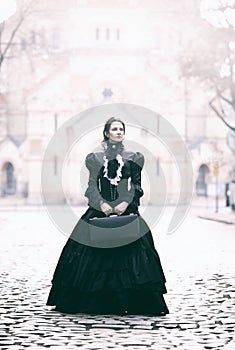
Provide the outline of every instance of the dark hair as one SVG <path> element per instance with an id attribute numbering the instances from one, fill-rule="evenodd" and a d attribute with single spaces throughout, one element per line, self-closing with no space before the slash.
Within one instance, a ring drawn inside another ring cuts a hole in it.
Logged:
<path id="1" fill-rule="evenodd" d="M 108 140 L 109 138 L 104 134 L 107 133 L 108 133 L 110 129 L 111 124 L 114 122 L 119 122 L 123 125 L 124 135 L 125 133 L 125 125 L 123 121 L 118 118 L 112 117 L 106 121 L 103 131 L 103 138 L 104 136 L 103 142 L 109 141 Z"/>

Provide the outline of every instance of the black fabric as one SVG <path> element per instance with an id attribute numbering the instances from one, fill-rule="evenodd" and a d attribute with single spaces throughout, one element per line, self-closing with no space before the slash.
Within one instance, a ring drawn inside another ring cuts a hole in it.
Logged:
<path id="1" fill-rule="evenodd" d="M 155 248 L 151 232 L 147 224 L 139 214 L 138 209 L 139 199 L 143 193 L 141 186 L 141 171 L 144 161 L 143 156 L 139 153 L 122 151 L 122 155 L 125 163 L 123 170 L 123 180 L 131 178 L 134 195 L 131 200 L 130 192 L 126 197 L 130 200 L 126 211 L 121 215 L 138 214 L 142 232 L 146 232 L 142 237 L 131 243 L 123 246 L 112 248 L 96 248 L 80 242 L 86 242 L 86 237 L 89 232 L 87 224 L 90 218 L 106 216 L 99 209 L 99 199 L 108 197 L 109 187 L 101 176 L 102 152 L 87 155 L 86 163 L 90 173 L 88 188 L 86 194 L 89 200 L 89 207 L 79 220 L 65 246 L 62 251 L 52 279 L 52 285 L 46 305 L 55 305 L 57 310 L 68 313 L 111 314 L 133 314 L 164 315 L 169 312 L 163 297 L 166 292 L 165 279 L 159 256 Z M 113 202 L 117 203 L 125 200 L 120 196 Z M 102 188 L 97 187 L 98 180 L 103 184 Z"/>

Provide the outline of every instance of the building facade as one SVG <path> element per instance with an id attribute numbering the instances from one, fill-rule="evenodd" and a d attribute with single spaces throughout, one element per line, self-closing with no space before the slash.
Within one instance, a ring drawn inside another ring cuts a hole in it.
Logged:
<path id="1" fill-rule="evenodd" d="M 29 204 L 41 203 L 41 172 L 44 153 L 53 135 L 71 118 L 92 107 L 112 103 L 127 103 L 141 106 L 156 112 L 170 123 L 185 142 L 192 157 L 195 191 L 197 195 L 213 195 L 215 180 L 212 169 L 214 160 L 219 157 L 221 169 L 218 182 L 223 185 L 231 180 L 232 173 L 231 162 L 232 153 L 227 146 L 227 129 L 208 107 L 208 99 L 210 94 L 203 85 L 190 78 L 184 77 L 179 69 L 182 56 L 187 55 L 188 42 L 196 39 L 201 23 L 199 1 L 133 0 L 126 1 L 90 0 L 42 0 L 35 3 L 25 17 L 14 39 L 1 68 L 0 113 L 0 203 L 19 200 Z M 165 196 L 169 202 L 176 203 L 178 196 L 180 180 L 174 158 L 162 144 L 160 137 L 153 136 L 158 131 L 153 124 L 153 130 L 144 127 L 144 122 L 137 128 L 134 116 L 129 121 L 131 127 L 126 141 L 136 141 L 148 147 L 153 155 L 150 161 L 156 174 L 156 184 L 164 176 L 167 187 L 161 195 L 161 188 L 156 187 L 150 191 L 156 191 L 156 196 Z M 96 124 L 94 119 L 94 130 L 88 130 L 85 136 L 77 141 L 69 152 L 63 171 L 64 196 L 55 201 L 62 204 L 66 200 L 73 204 L 85 204 L 84 189 L 79 186 L 73 174 L 83 174 L 85 155 L 93 150 L 101 140 L 102 126 Z M 26 0 L 18 0 L 18 12 L 6 22 L 4 32 L 5 45 L 24 10 Z M 148 185 L 148 176 L 144 175 L 143 180 L 146 191 L 146 204 L 150 189 Z M 56 172 L 58 159 L 54 158 L 51 161 Z M 73 130 L 67 130 L 68 136 Z"/>

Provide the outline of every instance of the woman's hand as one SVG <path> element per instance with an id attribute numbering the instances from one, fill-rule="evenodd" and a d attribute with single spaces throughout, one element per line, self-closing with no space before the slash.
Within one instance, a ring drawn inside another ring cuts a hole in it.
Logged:
<path id="1" fill-rule="evenodd" d="M 114 210 L 118 215 L 121 215 L 126 210 L 128 206 L 128 202 L 124 201 L 122 202 L 115 207 Z"/>
<path id="2" fill-rule="evenodd" d="M 100 204 L 101 211 L 107 216 L 113 212 L 113 208 L 107 203 L 102 201 Z"/>

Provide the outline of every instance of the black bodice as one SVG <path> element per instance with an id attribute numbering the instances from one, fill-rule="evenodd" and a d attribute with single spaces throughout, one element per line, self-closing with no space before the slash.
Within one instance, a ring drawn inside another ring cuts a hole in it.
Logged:
<path id="1" fill-rule="evenodd" d="M 141 187 L 141 172 L 144 162 L 144 156 L 139 152 L 134 152 L 122 150 L 117 154 L 120 154 L 124 163 L 121 172 L 122 176 L 117 186 L 111 184 L 109 180 L 104 175 L 104 156 L 106 156 L 108 160 L 108 174 L 109 178 L 114 178 L 116 175 L 118 166 L 119 166 L 116 156 L 117 152 L 106 152 L 104 151 L 88 154 L 86 158 L 86 165 L 90 172 L 88 186 L 85 195 L 89 201 L 89 205 L 100 211 L 100 201 L 102 200 L 108 202 L 113 207 L 123 201 L 126 201 L 130 204 L 138 207 L 139 203 L 139 198 L 143 195 L 143 191 Z"/>

